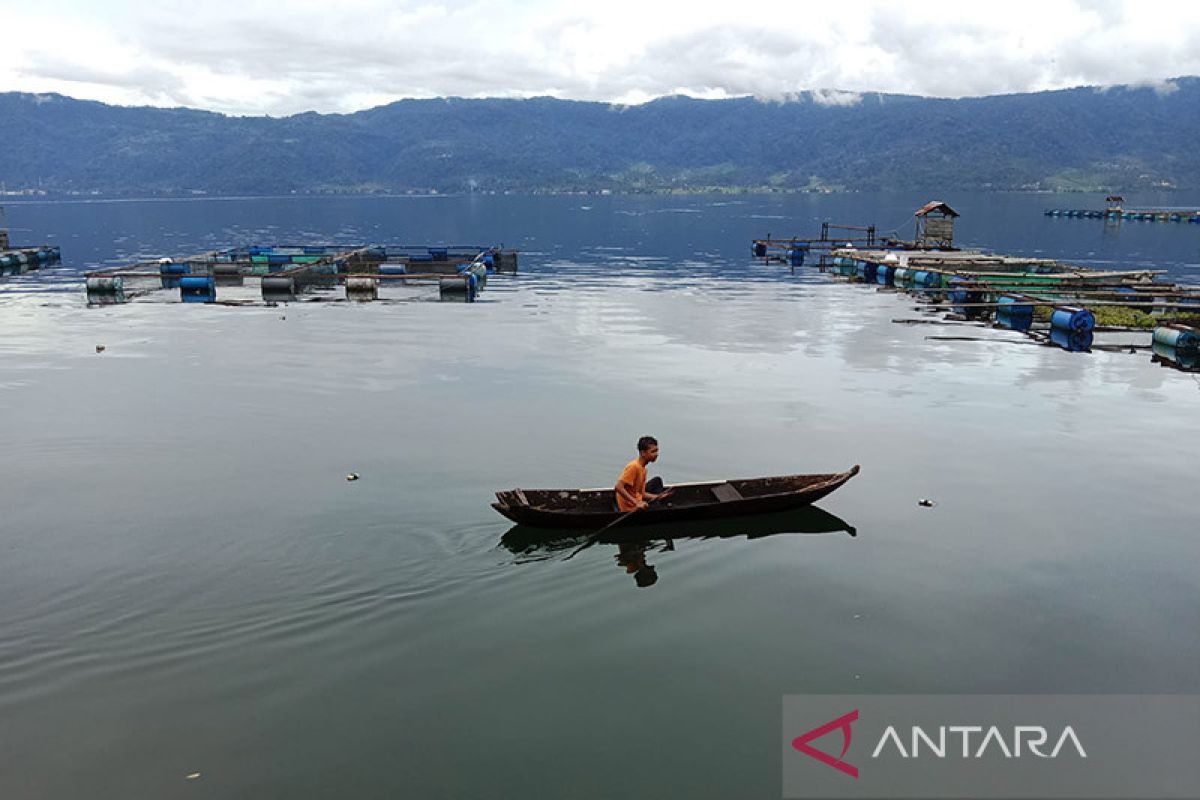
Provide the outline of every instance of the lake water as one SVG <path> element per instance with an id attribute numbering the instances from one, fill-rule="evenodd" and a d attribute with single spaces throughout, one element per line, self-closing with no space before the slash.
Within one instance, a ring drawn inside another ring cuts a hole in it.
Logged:
<path id="1" fill-rule="evenodd" d="M 751 237 L 815 234 L 822 220 L 910 230 L 920 195 L 731 198 L 515 197 L 200 200 L 192 202 L 8 203 L 15 243 L 60 243 L 65 264 L 0 283 L 0 500 L 0 798 L 254 797 L 779 797 L 781 696 L 802 693 L 1200 693 L 1200 541 L 1195 496 L 1200 380 L 1153 364 L 1146 352 L 1070 354 L 998 332 L 893 323 L 920 317 L 909 298 L 750 261 Z M 521 249 L 521 273 L 493 278 L 477 304 L 307 304 L 245 308 L 146 303 L 87 309 L 80 286 L 81 269 L 238 244 L 328 242 L 501 244 Z M 639 589 L 612 545 L 543 547 L 501 539 L 511 526 L 488 506 L 496 489 L 611 485 L 643 433 L 658 436 L 667 482 L 863 468 L 813 514 L 696 532 L 647 549 L 659 581 Z M 1176 279 L 1200 283 L 1200 226 L 1045 219 L 1042 207 L 1088 205 L 1078 198 L 971 194 L 953 198 L 961 243 L 1100 266 L 1163 269 Z M 987 342 L 932 340 L 926 336 L 985 335 Z"/>

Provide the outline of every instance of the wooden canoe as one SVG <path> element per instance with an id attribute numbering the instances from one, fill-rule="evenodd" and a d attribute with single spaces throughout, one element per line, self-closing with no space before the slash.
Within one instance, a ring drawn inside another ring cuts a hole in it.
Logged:
<path id="1" fill-rule="evenodd" d="M 777 512 L 806 506 L 830 494 L 859 473 L 860 467 L 856 465 L 848 471 L 840 473 L 797 475 L 689 483 L 668 485 L 674 492 L 669 498 L 630 515 L 620 525 L 636 526 L 691 520 L 699 520 Z M 621 517 L 622 513 L 616 510 L 615 491 L 608 489 L 515 490 L 496 492 L 498 502 L 491 504 L 498 512 L 518 524 L 546 528 L 582 528 L 599 529 Z"/>

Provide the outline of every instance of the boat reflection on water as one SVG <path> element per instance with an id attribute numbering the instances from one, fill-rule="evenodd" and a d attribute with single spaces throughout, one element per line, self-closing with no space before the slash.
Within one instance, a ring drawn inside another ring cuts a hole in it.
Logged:
<path id="1" fill-rule="evenodd" d="M 857 535 L 856 529 L 844 520 L 815 506 L 770 514 L 700 521 L 678 522 L 624 529 L 619 526 L 603 531 L 594 539 L 577 529 L 552 529 L 515 525 L 501 537 L 500 544 L 516 556 L 515 563 L 551 560 L 565 560 L 578 551 L 592 545 L 616 545 L 616 564 L 633 577 L 635 585 L 641 588 L 653 585 L 658 579 L 656 567 L 646 561 L 648 553 L 674 551 L 676 540 L 692 539 L 737 538 L 758 539 L 776 535 L 846 533 L 853 537 Z"/>

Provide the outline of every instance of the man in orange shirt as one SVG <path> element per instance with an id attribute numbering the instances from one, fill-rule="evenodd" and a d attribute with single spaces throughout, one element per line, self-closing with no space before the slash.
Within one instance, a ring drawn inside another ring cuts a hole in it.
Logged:
<path id="1" fill-rule="evenodd" d="M 647 483 L 646 474 L 646 465 L 657 460 L 659 452 L 658 441 L 652 436 L 642 436 L 638 442 L 638 458 L 626 465 L 615 487 L 618 510 L 622 512 L 629 512 L 647 508 L 649 502 L 670 496 L 671 490 L 663 491 L 662 479 L 656 476 Z"/>

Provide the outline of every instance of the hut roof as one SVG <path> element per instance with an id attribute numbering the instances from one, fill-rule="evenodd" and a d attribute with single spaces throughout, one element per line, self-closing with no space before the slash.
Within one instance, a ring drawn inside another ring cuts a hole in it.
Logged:
<path id="1" fill-rule="evenodd" d="M 939 201 L 931 201 L 916 212 L 914 216 L 921 217 L 925 216 L 934 211 L 939 211 L 948 216 L 957 217 L 960 215 L 955 211 L 946 203 Z"/>

